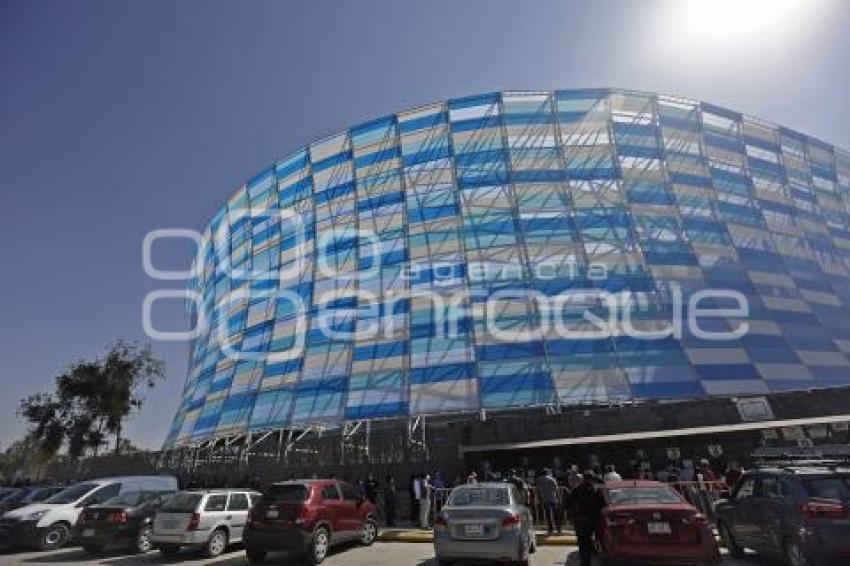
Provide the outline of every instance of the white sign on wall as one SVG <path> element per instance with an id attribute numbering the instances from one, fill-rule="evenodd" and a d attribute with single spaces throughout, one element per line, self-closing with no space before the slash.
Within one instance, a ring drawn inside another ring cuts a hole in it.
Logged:
<path id="1" fill-rule="evenodd" d="M 748 398 L 740 398 L 735 401 L 741 420 L 745 422 L 755 422 L 773 420 L 774 416 L 769 400 L 765 397 L 752 397 Z"/>

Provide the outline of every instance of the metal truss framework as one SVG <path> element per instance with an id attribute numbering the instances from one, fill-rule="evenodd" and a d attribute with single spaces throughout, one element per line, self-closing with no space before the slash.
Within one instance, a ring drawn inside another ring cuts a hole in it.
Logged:
<path id="1" fill-rule="evenodd" d="M 374 460 L 384 462 L 411 460 L 427 460 L 430 452 L 426 441 L 424 417 L 418 417 L 396 422 L 405 424 L 391 429 L 384 427 L 379 443 L 375 441 L 373 430 L 375 424 L 369 420 L 351 421 L 344 423 L 343 428 L 328 432 L 324 427 L 310 426 L 300 429 L 279 429 L 204 440 L 194 445 L 174 447 L 160 452 L 154 464 L 158 469 L 181 469 L 192 471 L 218 464 L 232 466 L 247 467 L 257 462 L 272 463 L 284 467 L 315 463 L 345 465 L 370 463 Z"/>

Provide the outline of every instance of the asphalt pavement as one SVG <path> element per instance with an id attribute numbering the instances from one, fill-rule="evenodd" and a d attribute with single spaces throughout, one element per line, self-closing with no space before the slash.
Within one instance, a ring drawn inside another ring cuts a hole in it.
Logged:
<path id="1" fill-rule="evenodd" d="M 50 552 L 22 552 L 0 551 L 0 566 L 22 565 L 115 566 L 152 566 L 166 564 L 193 566 L 198 565 L 245 566 L 247 561 L 243 550 L 239 546 L 231 548 L 224 556 L 213 559 L 202 559 L 195 553 L 185 551 L 174 559 L 165 559 L 156 551 L 137 556 L 118 553 L 106 553 L 95 558 L 90 557 L 77 546 Z M 339 547 L 329 555 L 324 564 L 330 566 L 437 566 L 432 545 L 424 543 L 379 543 L 367 548 L 352 546 Z M 578 555 L 575 546 L 540 546 L 531 563 L 535 566 L 578 566 Z M 287 553 L 270 554 L 266 563 L 273 565 L 299 566 L 303 564 Z M 752 557 L 740 560 L 724 556 L 723 566 L 757 566 L 771 564 Z"/>

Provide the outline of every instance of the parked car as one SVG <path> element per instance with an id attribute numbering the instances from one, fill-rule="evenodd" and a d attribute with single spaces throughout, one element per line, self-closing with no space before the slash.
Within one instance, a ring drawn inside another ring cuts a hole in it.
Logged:
<path id="1" fill-rule="evenodd" d="M 606 482 L 603 489 L 607 504 L 602 513 L 596 535 L 599 554 L 603 564 L 616 562 L 661 564 L 668 563 L 717 564 L 720 560 L 719 548 L 707 518 L 670 486 L 660 482 L 644 480 Z"/>
<path id="2" fill-rule="evenodd" d="M 87 553 L 98 553 L 108 547 L 120 546 L 136 553 L 144 553 L 153 549 L 152 537 L 153 521 L 156 511 L 167 497 L 171 495 L 173 491 L 167 492 L 128 492 L 111 499 L 101 504 L 87 507 L 81 515 L 77 526 L 78 538 Z"/>
<path id="3" fill-rule="evenodd" d="M 27 496 L 31 492 L 32 488 L 28 486 L 11 489 L 11 491 L 3 493 L 0 497 L 0 515 L 5 512 L 12 509 L 11 505 L 17 503 Z M 22 506 L 18 505 L 15 508 Z"/>
<path id="4" fill-rule="evenodd" d="M 335 480 L 296 480 L 271 485 L 251 511 L 245 533 L 245 548 L 248 559 L 252 562 L 261 562 L 269 551 L 289 550 L 305 554 L 310 564 L 319 564 L 324 560 L 331 546 L 348 541 L 358 541 L 363 545 L 369 546 L 376 540 L 378 533 L 377 522 L 374 505 L 359 496 L 356 489 L 348 483 Z"/>
<path id="5" fill-rule="evenodd" d="M 7 495 L 0 500 L 0 515 L 8 511 L 43 501 L 49 497 L 65 488 L 61 486 L 41 487 L 31 486 L 19 488 L 19 489 Z"/>
<path id="6" fill-rule="evenodd" d="M 459 559 L 485 560 L 489 562 L 516 562 L 527 565 L 531 553 L 535 552 L 536 546 L 533 519 L 530 511 L 526 506 L 523 496 L 512 483 L 485 482 L 458 486 L 452 490 L 447 501 L 435 518 L 434 527 L 434 546 L 438 565 L 443 566 Z"/>
<path id="7" fill-rule="evenodd" d="M 746 547 L 765 556 L 782 560 L 794 566 L 809 566 L 830 565 L 850 562 L 850 469 L 830 469 L 826 467 L 789 468 L 761 468 L 743 475 L 728 500 L 720 500 L 716 506 L 718 528 L 728 550 L 734 556 L 742 556 Z"/>
<path id="8" fill-rule="evenodd" d="M 135 491 L 164 491 L 177 489 L 177 479 L 171 476 L 125 476 L 99 479 L 74 484 L 60 491 L 42 502 L 34 503 L 6 513 L 0 519 L 0 540 L 4 540 L 16 547 L 35 547 L 42 550 L 52 550 L 64 546 L 68 541 L 82 511 L 86 506 L 98 504 L 126 492 Z"/>
<path id="9" fill-rule="evenodd" d="M 169 497 L 156 512 L 151 540 L 165 557 L 177 554 L 182 547 L 190 547 L 201 550 L 206 557 L 214 557 L 222 554 L 228 545 L 241 543 L 250 508 L 260 494 L 252 490 L 223 489 L 213 490 L 181 491 Z"/>

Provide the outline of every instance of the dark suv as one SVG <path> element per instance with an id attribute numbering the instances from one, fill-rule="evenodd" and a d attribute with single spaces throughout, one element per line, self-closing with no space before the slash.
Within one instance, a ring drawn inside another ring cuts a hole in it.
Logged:
<path id="1" fill-rule="evenodd" d="M 728 500 L 719 500 L 716 506 L 718 528 L 728 550 L 734 556 L 742 556 L 746 547 L 763 555 L 780 559 L 793 566 L 808 566 L 842 564 L 850 562 L 850 468 L 834 469 L 823 467 L 790 467 L 782 468 L 760 469 L 744 474 Z"/>
<path id="2" fill-rule="evenodd" d="M 356 489 L 350 484 L 334 480 L 297 480 L 271 484 L 251 510 L 244 533 L 244 541 L 247 557 L 252 562 L 258 562 L 264 559 L 268 551 L 289 550 L 305 554 L 310 564 L 318 564 L 323 561 L 331 545 L 351 541 L 358 541 L 363 545 L 371 545 L 377 537 L 377 522 L 374 506 L 359 496 Z"/>

